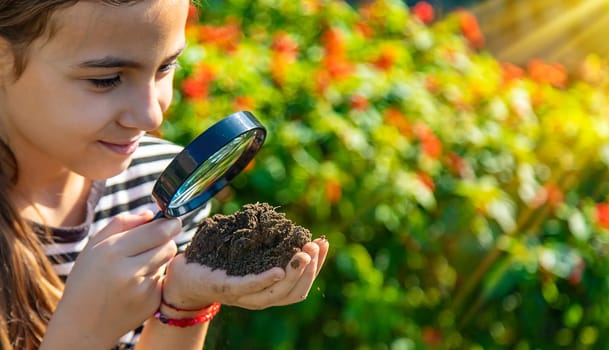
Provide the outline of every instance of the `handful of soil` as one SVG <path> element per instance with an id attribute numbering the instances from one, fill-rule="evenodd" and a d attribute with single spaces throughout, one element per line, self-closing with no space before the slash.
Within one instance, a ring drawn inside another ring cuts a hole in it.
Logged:
<path id="1" fill-rule="evenodd" d="M 192 241 L 185 251 L 186 262 L 196 262 L 214 269 L 224 269 L 228 275 L 239 276 L 261 273 L 273 267 L 285 268 L 294 254 L 300 251 L 305 244 L 311 241 L 311 235 L 310 231 L 300 226 L 295 225 L 281 213 L 276 212 L 274 208 L 266 203 L 246 204 L 240 211 L 228 216 L 219 214 L 206 218 L 200 223 Z"/>

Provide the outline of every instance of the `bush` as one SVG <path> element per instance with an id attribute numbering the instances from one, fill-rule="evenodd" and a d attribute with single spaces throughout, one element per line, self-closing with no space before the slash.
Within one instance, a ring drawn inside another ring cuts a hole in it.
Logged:
<path id="1" fill-rule="evenodd" d="M 410 9 L 399 0 L 377 0 L 355 8 L 342 1 L 304 0 L 206 1 L 198 11 L 193 8 L 187 33 L 189 44 L 181 59 L 182 68 L 177 74 L 175 100 L 161 133 L 183 145 L 215 121 L 235 110 L 249 109 L 269 128 L 269 138 L 250 169 L 214 200 L 218 211 L 230 214 L 246 203 L 260 201 L 281 207 L 288 217 L 332 242 L 327 263 L 305 303 L 253 312 L 227 307 L 212 325 L 207 347 L 262 349 L 520 349 L 595 348 L 609 343 L 609 334 L 603 331 L 609 321 L 609 188 L 607 184 L 609 156 L 609 110 L 604 63 L 593 56 L 584 64 L 581 76 L 570 75 L 559 65 L 535 60 L 523 68 L 500 62 L 482 48 L 484 41 L 474 16 L 462 9 L 436 21 L 432 9 L 423 2 Z"/>

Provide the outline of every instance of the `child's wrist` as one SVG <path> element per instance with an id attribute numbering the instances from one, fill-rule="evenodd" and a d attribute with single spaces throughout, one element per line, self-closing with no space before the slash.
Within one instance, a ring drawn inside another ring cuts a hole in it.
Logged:
<path id="1" fill-rule="evenodd" d="M 211 321 L 219 311 L 221 306 L 219 303 L 212 303 L 204 307 L 196 309 L 186 309 L 175 306 L 163 300 L 158 310 L 154 315 L 154 317 L 164 324 L 184 328 Z"/>
<path id="2" fill-rule="evenodd" d="M 182 317 L 187 317 L 196 316 L 202 313 L 214 303 L 208 303 L 203 306 L 196 307 L 190 306 L 185 306 L 177 303 L 169 302 L 162 298 L 159 308 L 162 312 L 169 316 Z"/>

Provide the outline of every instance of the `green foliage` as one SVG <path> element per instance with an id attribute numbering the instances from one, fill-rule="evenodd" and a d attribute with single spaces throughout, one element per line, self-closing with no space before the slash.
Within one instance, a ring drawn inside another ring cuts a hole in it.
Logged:
<path id="1" fill-rule="evenodd" d="M 175 100 L 162 131 L 165 137 L 184 144 L 224 115 L 239 109 L 251 109 L 269 129 L 269 136 L 254 165 L 216 198 L 217 211 L 232 213 L 244 203 L 262 201 L 277 205 L 295 222 L 330 240 L 331 250 L 325 266 L 305 303 L 253 312 L 226 307 L 212 325 L 207 347 L 239 349 L 574 349 L 603 348 L 608 343 L 609 285 L 609 214 L 607 174 L 609 159 L 609 103 L 601 61 L 593 57 L 585 63 L 582 77 L 569 81 L 559 66 L 535 62 L 526 71 L 502 63 L 478 48 L 480 43 L 475 18 L 461 10 L 427 25 L 399 0 L 378 0 L 356 9 L 341 1 L 305 0 L 209 1 L 204 2 L 188 28 L 189 45 L 182 58 L 176 84 Z"/>

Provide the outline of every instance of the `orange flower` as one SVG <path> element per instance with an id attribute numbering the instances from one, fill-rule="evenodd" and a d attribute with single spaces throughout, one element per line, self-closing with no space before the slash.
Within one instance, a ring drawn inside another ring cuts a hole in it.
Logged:
<path id="1" fill-rule="evenodd" d="M 468 11 L 464 10 L 459 10 L 458 12 L 460 28 L 463 34 L 472 48 L 478 49 L 482 48 L 484 44 L 484 37 L 481 31 L 476 18 L 473 14 Z"/>
<path id="2" fill-rule="evenodd" d="M 438 92 L 440 85 L 439 79 L 436 77 L 431 75 L 427 75 L 424 80 L 425 86 L 426 88 L 429 92 L 434 93 Z"/>
<path id="3" fill-rule="evenodd" d="M 533 207 L 538 207 L 547 204 L 550 208 L 555 209 L 562 203 L 564 202 L 564 194 L 560 188 L 555 184 L 551 183 L 547 183 L 539 189 L 539 190 L 531 203 Z"/>
<path id="4" fill-rule="evenodd" d="M 304 7 L 304 12 L 308 14 L 315 14 L 319 12 L 319 11 L 322 7 L 323 6 L 320 0 L 303 0 L 302 3 L 303 9 Z"/>
<path id="5" fill-rule="evenodd" d="M 599 203 L 597 204 L 596 205 L 596 218 L 598 223 L 602 228 L 609 229 L 609 203 Z"/>
<path id="6" fill-rule="evenodd" d="M 283 31 L 279 31 L 274 34 L 273 41 L 271 47 L 276 53 L 284 55 L 290 59 L 295 60 L 298 56 L 299 52 L 299 48 L 298 44 L 290 35 Z"/>
<path id="7" fill-rule="evenodd" d="M 334 57 L 332 56 L 327 56 L 324 61 L 326 69 L 330 77 L 339 79 L 347 77 L 351 75 L 354 71 L 355 67 L 352 63 L 345 59 L 339 56 Z"/>
<path id="8" fill-rule="evenodd" d="M 279 85 L 283 85 L 289 65 L 297 59 L 299 52 L 298 44 L 286 33 L 281 31 L 275 33 L 271 47 L 273 50 L 271 58 L 271 74 L 275 82 Z"/>
<path id="9" fill-rule="evenodd" d="M 329 203 L 334 204 L 339 202 L 342 196 L 342 187 L 340 183 L 338 181 L 330 179 L 325 184 L 325 189 L 326 199 L 327 199 Z"/>
<path id="10" fill-rule="evenodd" d="M 247 96 L 237 96 L 233 102 L 233 109 L 236 111 L 248 110 L 250 111 L 254 109 L 255 109 L 256 102 L 253 97 Z"/>
<path id="11" fill-rule="evenodd" d="M 386 119 L 387 124 L 396 127 L 401 134 L 407 138 L 410 138 L 412 135 L 412 128 L 405 115 L 400 111 L 396 108 L 388 108 L 384 113 L 385 121 Z"/>
<path id="12" fill-rule="evenodd" d="M 556 208 L 557 207 L 564 202 L 564 194 L 560 187 L 555 184 L 551 183 L 547 184 L 546 184 L 545 188 L 547 193 L 547 202 L 552 208 Z"/>
<path id="13" fill-rule="evenodd" d="M 430 128 L 426 125 L 422 123 L 418 123 L 415 127 L 414 131 L 421 143 L 421 148 L 424 154 L 432 158 L 436 159 L 440 157 L 442 153 L 442 145 L 440 141 Z"/>
<path id="14" fill-rule="evenodd" d="M 434 19 L 434 10 L 432 5 L 425 1 L 419 1 L 412 9 L 412 13 L 422 22 L 426 24 L 427 24 L 431 23 Z"/>
<path id="15" fill-rule="evenodd" d="M 274 82 L 281 87 L 284 84 L 286 76 L 287 76 L 288 68 L 292 60 L 287 56 L 283 54 L 279 53 L 273 53 L 271 56 L 270 68 L 270 72 Z"/>
<path id="16" fill-rule="evenodd" d="M 315 92 L 320 95 L 324 95 L 323 94 L 326 90 L 330 84 L 331 81 L 329 73 L 325 69 L 321 69 L 316 72 L 315 77 Z"/>
<path id="17" fill-rule="evenodd" d="M 352 74 L 355 69 L 354 65 L 346 58 L 346 48 L 342 32 L 339 29 L 331 28 L 326 30 L 322 36 L 322 42 L 325 50 L 324 65 L 330 77 L 338 79 L 346 77 Z"/>
<path id="18" fill-rule="evenodd" d="M 432 327 L 424 327 L 422 331 L 422 339 L 425 344 L 432 346 L 437 346 L 442 344 L 442 333 L 438 330 Z"/>
<path id="19" fill-rule="evenodd" d="M 343 34 L 339 29 L 334 28 L 330 28 L 324 32 L 321 39 L 327 56 L 343 57 L 346 52 L 345 44 Z"/>
<path id="20" fill-rule="evenodd" d="M 538 82 L 547 83 L 557 88 L 565 88 L 567 84 L 568 80 L 566 68 L 558 63 L 550 64 L 538 59 L 534 59 L 529 61 L 528 66 L 528 71 L 530 78 Z"/>
<path id="21" fill-rule="evenodd" d="M 502 77 L 502 79 L 504 83 L 508 83 L 514 80 L 520 79 L 524 77 L 525 76 L 525 72 L 522 68 L 510 63 L 501 63 Z"/>
<path id="22" fill-rule="evenodd" d="M 355 26 L 355 30 L 360 33 L 363 37 L 368 39 L 373 37 L 374 33 L 374 31 L 370 25 L 364 21 L 359 20 L 361 21 L 356 22 Z"/>

